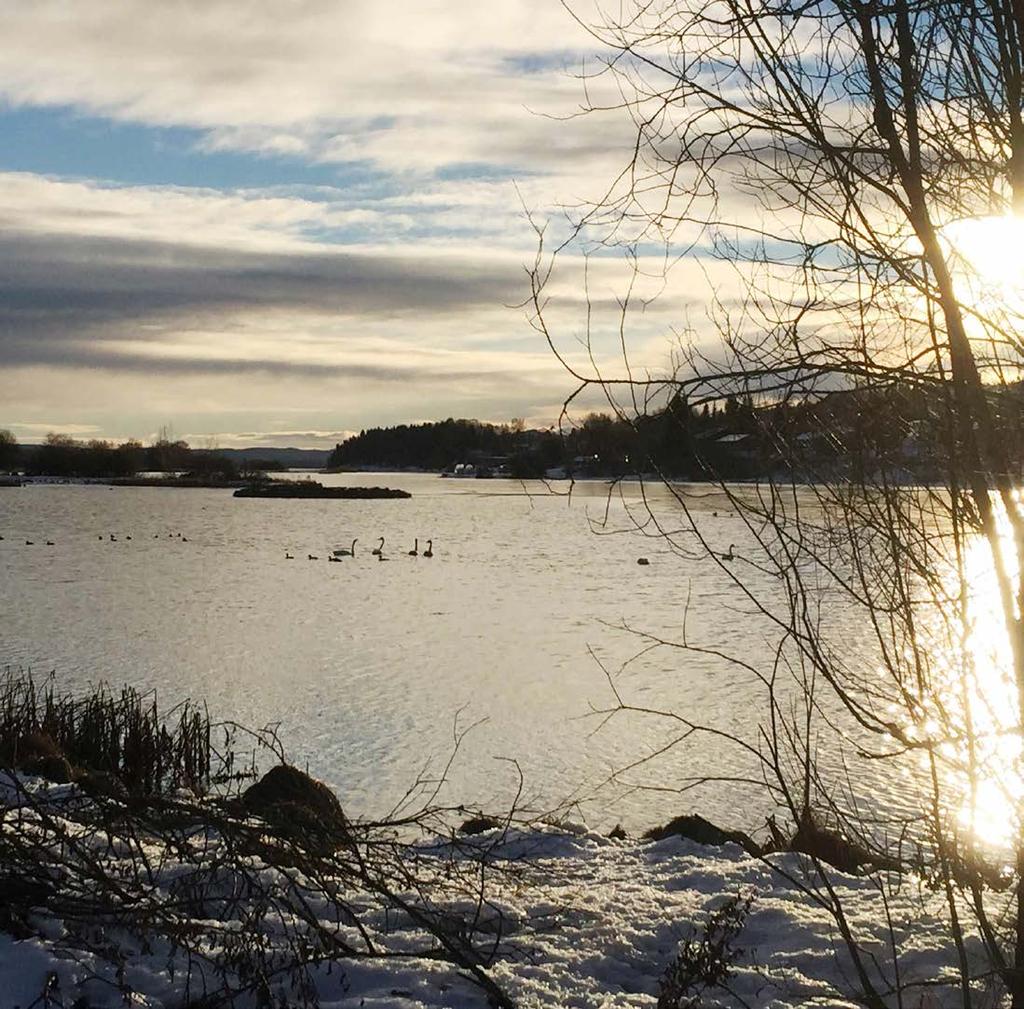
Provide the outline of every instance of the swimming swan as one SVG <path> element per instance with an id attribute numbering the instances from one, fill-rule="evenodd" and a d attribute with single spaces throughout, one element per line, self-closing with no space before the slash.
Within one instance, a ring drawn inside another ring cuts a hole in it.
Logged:
<path id="1" fill-rule="evenodd" d="M 416 557 L 419 555 L 418 546 L 418 538 L 416 538 L 414 544 L 414 548 L 408 552 L 408 556 Z"/>
<path id="2" fill-rule="evenodd" d="M 380 536 L 379 546 L 372 551 L 372 555 L 380 557 L 382 555 L 385 542 L 385 538 Z"/>
<path id="3" fill-rule="evenodd" d="M 353 557 L 355 556 L 354 551 L 355 545 L 359 541 L 355 538 L 352 542 L 351 547 L 347 549 L 343 548 L 334 550 L 333 555 L 338 558 L 348 556 Z"/>
<path id="4" fill-rule="evenodd" d="M 432 540 L 428 540 L 428 545 L 422 556 L 426 558 L 433 558 L 432 545 Z"/>

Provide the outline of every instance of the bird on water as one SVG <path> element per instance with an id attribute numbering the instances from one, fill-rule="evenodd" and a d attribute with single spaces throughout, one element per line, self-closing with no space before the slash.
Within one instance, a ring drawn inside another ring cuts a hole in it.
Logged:
<path id="1" fill-rule="evenodd" d="M 385 538 L 382 536 L 380 539 L 378 547 L 372 551 L 372 555 L 379 557 L 383 556 L 383 549 L 385 542 Z"/>
<path id="2" fill-rule="evenodd" d="M 418 546 L 418 538 L 415 538 L 414 545 L 413 549 L 408 552 L 408 556 L 416 557 L 419 555 Z"/>
<path id="3" fill-rule="evenodd" d="M 433 558 L 432 544 L 432 540 L 428 540 L 428 545 L 422 556 L 426 558 Z"/>

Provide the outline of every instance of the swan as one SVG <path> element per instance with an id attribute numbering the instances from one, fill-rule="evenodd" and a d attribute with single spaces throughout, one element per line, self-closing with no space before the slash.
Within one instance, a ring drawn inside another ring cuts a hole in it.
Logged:
<path id="1" fill-rule="evenodd" d="M 408 555 L 414 557 L 418 556 L 419 553 L 418 548 L 418 538 L 416 538 L 414 544 L 414 548 L 408 552 Z"/>
<path id="2" fill-rule="evenodd" d="M 354 539 L 349 549 L 342 548 L 333 551 L 333 555 L 338 558 L 348 556 L 355 557 L 354 550 L 355 546 L 358 540 Z"/>
<path id="3" fill-rule="evenodd" d="M 730 544 L 727 553 L 718 554 L 719 559 L 723 561 L 730 562 L 736 559 L 734 553 L 733 554 L 735 544 Z"/>
<path id="4" fill-rule="evenodd" d="M 423 553 L 423 556 L 427 558 L 433 558 L 432 545 L 432 540 L 428 540 L 428 545 L 426 549 Z"/>
<path id="5" fill-rule="evenodd" d="M 379 546 L 372 551 L 372 555 L 380 557 L 382 556 L 385 539 L 384 537 L 380 537 Z"/>

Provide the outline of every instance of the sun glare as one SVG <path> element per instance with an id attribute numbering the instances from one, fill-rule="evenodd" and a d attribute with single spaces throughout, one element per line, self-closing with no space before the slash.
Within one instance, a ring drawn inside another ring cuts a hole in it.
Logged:
<path id="1" fill-rule="evenodd" d="M 962 264 L 959 274 L 976 298 L 986 300 L 996 298 L 1007 299 L 1020 303 L 1024 297 L 1024 219 L 1016 216 L 994 216 L 960 221 L 947 227 L 944 232 Z"/>
<path id="2" fill-rule="evenodd" d="M 950 661 L 938 663 L 947 671 L 942 703 L 958 727 L 956 733 L 962 741 L 971 736 L 975 745 L 970 753 L 956 743 L 950 756 L 961 766 L 961 798 L 958 820 L 982 845 L 997 848 L 1007 847 L 1017 831 L 1015 811 L 1024 792 L 1019 772 L 1021 750 L 1016 728 L 1017 703 L 1011 674 L 1012 662 L 989 543 L 980 535 L 969 545 L 964 558 L 964 580 L 968 589 L 967 620 L 960 647 L 947 636 L 943 648 Z M 1014 557 L 1008 525 L 1004 532 L 1003 557 L 1011 577 L 1015 578 Z M 954 570 L 950 577 L 952 583 L 958 578 Z"/>

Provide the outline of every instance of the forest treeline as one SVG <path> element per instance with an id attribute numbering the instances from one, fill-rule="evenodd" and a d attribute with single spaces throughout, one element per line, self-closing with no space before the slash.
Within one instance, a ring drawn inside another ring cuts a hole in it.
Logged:
<path id="1" fill-rule="evenodd" d="M 130 478 L 145 472 L 174 473 L 199 479 L 232 480 L 251 477 L 283 467 L 271 460 L 248 460 L 242 465 L 212 449 L 195 449 L 183 440 L 158 439 L 148 446 L 134 439 L 118 444 L 103 440 L 80 441 L 64 434 L 50 433 L 41 445 L 20 445 L 10 431 L 0 430 L 0 472 L 18 472 L 30 476 L 53 476 L 65 478 L 102 479 Z"/>
<path id="2" fill-rule="evenodd" d="M 883 386 L 834 392 L 813 399 L 756 405 L 751 397 L 731 397 L 693 407 L 678 393 L 662 409 L 629 419 L 595 411 L 562 431 L 530 429 L 520 419 L 501 425 L 465 419 L 368 429 L 336 445 L 327 460 L 328 469 L 366 468 L 450 471 L 461 465 L 474 467 L 478 473 L 527 478 L 561 475 L 608 477 L 655 472 L 677 479 L 751 479 L 784 472 L 809 481 L 819 475 L 859 477 L 884 468 L 921 481 L 932 481 L 944 460 L 950 434 L 940 391 L 925 384 L 893 383 Z M 0 472 L 20 472 L 29 475 L 103 479 L 131 478 L 143 472 L 173 473 L 206 480 L 252 479 L 282 466 L 271 460 L 248 459 L 239 462 L 213 449 L 195 449 L 185 441 L 160 438 L 148 446 L 134 439 L 120 444 L 97 440 L 79 441 L 62 434 L 49 434 L 41 445 L 19 445 L 9 431 L 0 430 Z M 990 408 L 1012 460 L 1024 460 L 1024 386 L 1016 385 L 990 390 Z"/>
<path id="3" fill-rule="evenodd" d="M 521 420 L 499 425 L 464 419 L 367 429 L 337 445 L 327 461 L 330 468 L 416 468 L 449 471 L 460 465 L 519 478 L 538 478 L 564 469 L 570 475 L 612 477 L 653 471 L 678 479 L 700 480 L 715 476 L 734 479 L 751 479 L 783 471 L 805 479 L 845 471 L 854 477 L 885 468 L 924 481 L 933 480 L 949 439 L 941 391 L 925 383 L 894 382 L 882 386 L 836 391 L 799 401 L 756 404 L 752 397 L 730 397 L 692 407 L 680 393 L 663 408 L 631 419 L 594 411 L 563 431 L 527 429 Z M 992 410 L 1015 459 L 1024 458 L 1024 397 L 1020 386 L 992 391 Z"/>

